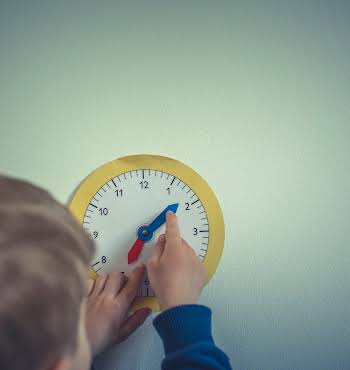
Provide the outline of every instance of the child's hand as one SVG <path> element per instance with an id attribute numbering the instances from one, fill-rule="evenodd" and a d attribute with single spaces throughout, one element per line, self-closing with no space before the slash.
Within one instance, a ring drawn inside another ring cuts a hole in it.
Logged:
<path id="1" fill-rule="evenodd" d="M 160 237 L 147 264 L 148 275 L 150 283 L 156 294 L 159 300 L 162 311 L 178 305 L 196 303 L 205 284 L 207 276 L 204 267 L 192 248 L 181 238 L 176 215 L 169 211 L 166 216 L 166 233 Z"/>
<path id="2" fill-rule="evenodd" d="M 89 289 L 86 310 L 86 323 L 87 335 L 91 346 L 92 354 L 96 355 L 111 346 L 124 340 L 140 326 L 151 312 L 150 308 L 143 308 L 134 312 L 131 316 L 127 317 L 130 306 L 136 295 L 144 272 L 144 266 L 143 265 L 134 269 L 128 281 L 122 273 L 101 274 L 95 281 L 89 279 Z"/>

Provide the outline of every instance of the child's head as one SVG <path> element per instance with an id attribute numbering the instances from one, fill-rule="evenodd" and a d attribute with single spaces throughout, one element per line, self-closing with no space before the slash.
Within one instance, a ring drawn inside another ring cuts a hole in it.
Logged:
<path id="1" fill-rule="evenodd" d="M 84 296 L 86 292 L 87 268 L 94 252 L 93 241 L 85 234 L 66 208 L 58 203 L 45 191 L 24 182 L 0 176 L 0 370 L 62 370 L 70 369 L 83 370 L 87 368 L 90 355 L 90 350 L 86 340 L 84 316 Z"/>

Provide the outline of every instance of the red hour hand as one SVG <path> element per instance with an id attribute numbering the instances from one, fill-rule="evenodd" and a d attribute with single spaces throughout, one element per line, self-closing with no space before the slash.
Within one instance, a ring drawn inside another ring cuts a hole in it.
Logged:
<path id="1" fill-rule="evenodd" d="M 137 260 L 143 248 L 145 242 L 142 240 L 138 238 L 137 239 L 131 248 L 128 253 L 128 264 L 130 264 Z"/>

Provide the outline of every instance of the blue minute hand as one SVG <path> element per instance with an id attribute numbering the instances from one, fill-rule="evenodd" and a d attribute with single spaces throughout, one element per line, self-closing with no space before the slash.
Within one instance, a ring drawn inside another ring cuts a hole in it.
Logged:
<path id="1" fill-rule="evenodd" d="M 178 210 L 179 203 L 175 203 L 170 205 L 163 210 L 149 225 L 144 225 L 140 227 L 137 232 L 138 237 L 136 241 L 131 248 L 128 253 L 128 265 L 136 261 L 142 251 L 145 242 L 147 242 L 152 239 L 155 230 L 157 229 L 166 222 L 166 214 L 169 210 L 176 214 L 177 208 Z"/>
<path id="2" fill-rule="evenodd" d="M 166 214 L 168 211 L 172 211 L 174 214 L 177 211 L 179 203 L 174 203 L 176 204 L 172 204 L 167 207 L 151 222 L 147 228 L 147 229 L 149 232 L 153 232 L 166 222 Z"/>
<path id="3" fill-rule="evenodd" d="M 155 230 L 156 230 L 166 222 L 166 213 L 169 211 L 173 211 L 171 212 L 176 213 L 177 209 L 178 209 L 179 203 L 175 203 L 168 206 L 148 225 L 142 226 L 138 229 L 138 238 L 145 242 L 149 241 L 152 237 Z"/>

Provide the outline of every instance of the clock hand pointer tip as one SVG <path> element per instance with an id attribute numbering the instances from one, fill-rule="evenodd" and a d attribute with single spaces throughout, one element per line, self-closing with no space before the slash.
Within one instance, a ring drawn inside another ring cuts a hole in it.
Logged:
<path id="1" fill-rule="evenodd" d="M 176 213 L 177 209 L 178 209 L 179 203 L 175 203 L 168 206 L 168 211 L 170 211 L 174 213 Z"/>

